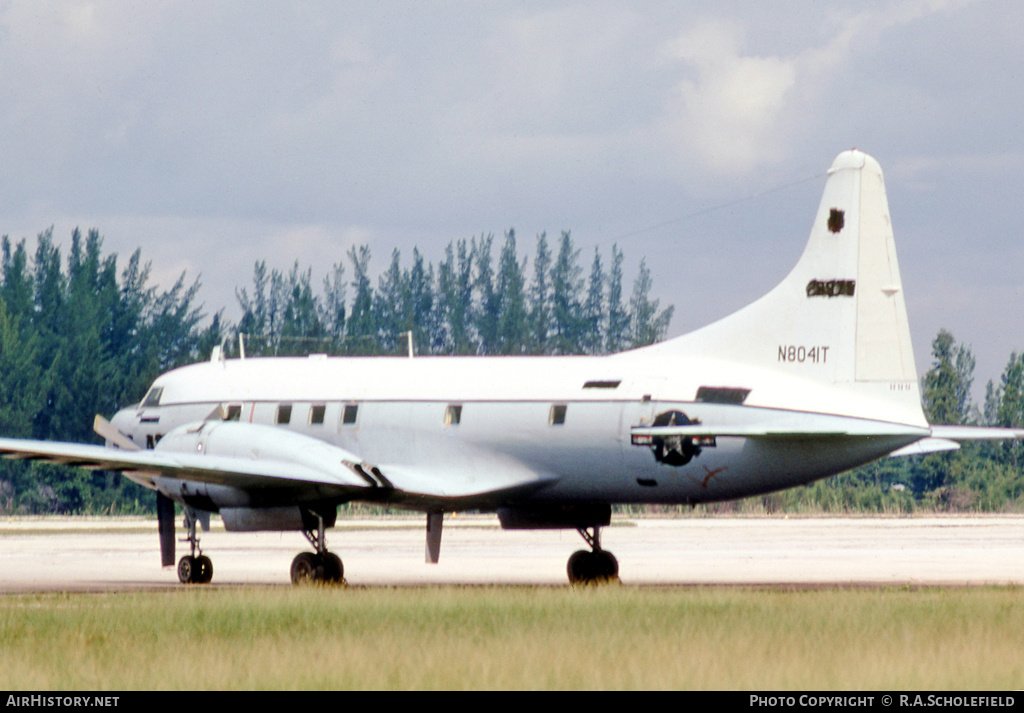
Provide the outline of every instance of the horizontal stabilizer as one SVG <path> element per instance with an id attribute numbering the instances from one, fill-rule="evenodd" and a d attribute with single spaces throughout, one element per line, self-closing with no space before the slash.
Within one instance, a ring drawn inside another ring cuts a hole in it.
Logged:
<path id="1" fill-rule="evenodd" d="M 659 437 L 695 437 L 792 438 L 850 436 L 870 437 L 875 436 L 926 436 L 927 432 L 907 425 L 851 419 L 835 418 L 819 421 L 815 419 L 797 419 L 792 422 L 779 420 L 769 423 L 731 424 L 700 424 L 635 427 L 631 429 L 632 439 Z"/>
<path id="2" fill-rule="evenodd" d="M 891 453 L 889 457 L 902 457 L 958 450 L 961 442 L 982 440 L 991 441 L 999 441 L 1024 439 L 1024 429 L 971 426 L 949 426 L 941 425 L 931 427 L 932 436 L 921 440 Z"/>
<path id="3" fill-rule="evenodd" d="M 981 440 L 1013 440 L 1024 439 L 1024 429 L 975 426 L 950 426 L 940 425 L 931 427 L 932 437 L 940 438 L 958 442 Z"/>
<path id="4" fill-rule="evenodd" d="M 939 438 L 926 438 L 892 452 L 889 457 L 895 458 L 958 450 L 961 445 L 955 441 Z"/>

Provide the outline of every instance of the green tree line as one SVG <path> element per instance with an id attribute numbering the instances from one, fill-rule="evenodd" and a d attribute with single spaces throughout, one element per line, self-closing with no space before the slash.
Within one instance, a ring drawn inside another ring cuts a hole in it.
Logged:
<path id="1" fill-rule="evenodd" d="M 499 247 L 491 234 L 451 242 L 435 267 L 415 248 L 407 265 L 395 249 L 382 273 L 373 274 L 369 246 L 353 246 L 314 289 L 313 270 L 296 264 L 286 274 L 257 261 L 251 284 L 235 291 L 242 316 L 237 324 L 227 323 L 221 311 L 207 316 L 198 301 L 200 283 L 182 276 L 167 290 L 149 285 L 150 267 L 136 250 L 121 267 L 115 254 L 104 255 L 99 231 L 73 231 L 66 258 L 54 243 L 52 229 L 39 234 L 33 253 L 24 240 L 14 243 L 4 236 L 0 249 L 0 436 L 98 443 L 91 429 L 93 414 L 110 415 L 123 405 L 137 402 L 155 377 L 170 368 L 206 358 L 218 343 L 235 350 L 243 342 L 248 355 L 324 353 L 362 355 L 404 355 L 411 332 L 416 354 L 606 354 L 651 343 L 665 337 L 673 307 L 660 308 L 646 263 L 642 260 L 629 290 L 624 287 L 622 250 L 613 245 L 607 259 L 596 249 L 587 269 L 569 231 L 551 245 L 545 233 L 536 237 L 533 256 L 523 256 L 510 229 Z M 1024 508 L 1024 452 L 1020 443 L 971 443 L 954 452 L 888 459 L 803 487 L 747 501 L 714 505 L 708 509 L 829 512 L 1020 511 Z M 1024 354 L 1012 353 L 999 380 L 987 383 L 984 404 L 972 403 L 975 362 L 971 349 L 943 329 L 932 342 L 932 364 L 921 380 L 924 411 L 932 423 L 1024 427 Z M 151 512 L 153 495 L 118 475 L 0 459 L 0 513 Z"/>
<path id="2" fill-rule="evenodd" d="M 665 336 L 674 308 L 659 309 L 659 301 L 651 297 L 653 283 L 646 262 L 642 260 L 627 300 L 623 285 L 623 252 L 613 245 L 609 264 L 596 248 L 586 276 L 571 234 L 564 231 L 553 249 L 544 232 L 537 236 L 532 263 L 518 251 L 515 231 L 509 229 L 500 248 L 496 248 L 493 234 L 450 242 L 436 268 L 414 247 L 410 265 L 403 265 L 400 252 L 395 248 L 374 289 L 370 266 L 371 254 L 369 246 L 353 246 L 346 254 L 347 260 L 333 265 L 318 291 L 314 288 L 311 267 L 303 270 L 297 262 L 288 273 L 268 269 L 264 260 L 256 263 L 251 285 L 235 291 L 243 317 L 230 331 L 242 337 L 246 354 L 283 355 L 317 352 L 346 355 L 404 354 L 410 333 L 416 355 L 515 355 L 604 354 L 653 343 Z"/>

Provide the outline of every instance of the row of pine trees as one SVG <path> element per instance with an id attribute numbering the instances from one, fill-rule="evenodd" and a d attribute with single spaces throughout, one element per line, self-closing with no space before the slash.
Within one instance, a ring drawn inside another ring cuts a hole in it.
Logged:
<path id="1" fill-rule="evenodd" d="M 314 290 L 311 269 L 302 270 L 297 262 L 288 275 L 257 262 L 251 286 L 236 291 L 243 316 L 234 331 L 244 334 L 246 354 L 281 355 L 316 352 L 353 355 L 401 354 L 407 351 L 407 335 L 411 332 L 415 353 L 426 355 L 538 355 L 611 353 L 652 343 L 665 337 L 674 308 L 659 309 L 659 301 L 651 297 L 653 283 L 646 262 L 642 259 L 627 299 L 624 292 L 622 251 L 613 245 L 607 264 L 596 247 L 587 276 L 570 232 L 563 232 L 553 250 L 545 233 L 538 234 L 532 260 L 519 254 L 515 232 L 510 229 L 496 255 L 493 234 L 449 243 L 438 266 L 426 262 L 418 249 L 412 251 L 411 265 L 403 265 L 397 248 L 373 288 L 369 246 L 353 246 L 347 253 L 347 263 L 336 263 L 324 280 L 319 294 Z"/>

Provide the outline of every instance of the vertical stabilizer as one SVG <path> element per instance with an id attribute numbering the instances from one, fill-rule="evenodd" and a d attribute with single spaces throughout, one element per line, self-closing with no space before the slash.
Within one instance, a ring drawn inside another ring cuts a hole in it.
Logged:
<path id="1" fill-rule="evenodd" d="M 901 412 L 901 417 L 922 420 L 917 376 L 882 172 L 876 159 L 853 149 L 839 154 L 831 168 L 806 248 L 794 269 L 777 287 L 756 302 L 712 325 L 653 347 L 662 353 L 713 357 L 789 373 L 883 399 Z"/>

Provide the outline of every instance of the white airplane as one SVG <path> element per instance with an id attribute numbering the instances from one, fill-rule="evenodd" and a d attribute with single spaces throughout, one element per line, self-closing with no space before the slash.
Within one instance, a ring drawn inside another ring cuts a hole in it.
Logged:
<path id="1" fill-rule="evenodd" d="M 108 446 L 0 439 L 0 454 L 118 472 L 157 492 L 163 566 L 174 565 L 174 502 L 183 506 L 191 551 L 177 565 L 181 582 L 210 582 L 213 563 L 200 551 L 196 522 L 208 527 L 209 513 L 219 513 L 228 531 L 300 530 L 316 551 L 298 554 L 291 567 L 292 581 L 343 581 L 342 560 L 326 548 L 325 529 L 334 526 L 338 505 L 354 500 L 425 512 L 427 561 L 438 562 L 444 512 L 475 510 L 497 512 L 503 528 L 575 528 L 590 547 L 571 556 L 567 569 L 571 583 L 618 577 L 618 562 L 600 543 L 614 503 L 691 504 L 740 498 L 805 484 L 887 456 L 955 449 L 960 440 L 1022 438 L 1024 430 L 930 426 L 923 412 L 882 172 L 874 158 L 855 150 L 842 152 L 833 163 L 805 251 L 794 269 L 775 289 L 746 308 L 695 332 L 648 347 L 602 357 L 226 358 L 218 347 L 209 361 L 177 369 L 158 377 L 141 402 L 95 424 Z"/>

